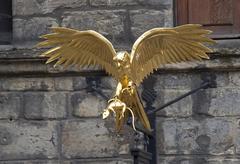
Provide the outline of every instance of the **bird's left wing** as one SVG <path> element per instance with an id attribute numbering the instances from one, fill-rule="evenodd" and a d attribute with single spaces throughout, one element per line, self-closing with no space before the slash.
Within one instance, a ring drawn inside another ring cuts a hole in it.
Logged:
<path id="1" fill-rule="evenodd" d="M 63 65 L 64 67 L 72 65 L 75 66 L 82 67 L 90 65 L 99 65 L 116 78 L 118 79 L 118 74 L 117 69 L 113 62 L 113 57 L 117 55 L 112 45 L 105 37 L 98 33 L 94 31 L 90 30 L 84 31 L 80 31 L 62 27 L 54 27 L 50 29 L 52 29 L 53 33 L 47 34 L 40 37 L 47 40 L 38 43 L 38 47 L 52 47 L 51 49 L 43 53 L 42 56 L 49 57 L 47 63 L 58 60 L 54 65 Z"/>
<path id="2" fill-rule="evenodd" d="M 162 65 L 165 64 L 176 63 L 194 60 L 201 60 L 202 58 L 209 59 L 207 53 L 212 51 L 202 43 L 216 43 L 211 39 L 207 38 L 205 35 L 210 33 L 212 31 L 206 30 L 201 28 L 201 25 L 195 24 L 187 24 L 189 25 L 184 25 L 173 28 L 156 28 L 148 31 L 138 38 L 136 42 L 134 43 L 131 54 L 131 78 L 138 86 L 144 78 Z"/>

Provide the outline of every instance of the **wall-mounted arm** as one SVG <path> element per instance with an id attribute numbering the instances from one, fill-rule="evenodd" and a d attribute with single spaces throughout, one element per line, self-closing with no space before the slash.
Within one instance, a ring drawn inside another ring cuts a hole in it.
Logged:
<path id="1" fill-rule="evenodd" d="M 207 82 L 203 82 L 199 87 L 192 90 L 178 97 L 173 100 L 172 100 L 161 106 L 157 109 L 147 112 L 148 116 L 149 115 L 153 114 L 167 107 L 168 106 L 173 104 L 188 96 L 193 94 L 202 89 L 206 89 L 210 87 L 211 85 L 211 84 L 208 80 Z"/>

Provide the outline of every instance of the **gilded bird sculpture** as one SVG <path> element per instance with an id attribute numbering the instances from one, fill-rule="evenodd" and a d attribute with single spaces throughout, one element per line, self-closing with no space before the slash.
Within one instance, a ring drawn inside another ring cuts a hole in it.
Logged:
<path id="1" fill-rule="evenodd" d="M 188 24 L 172 28 L 154 28 L 144 33 L 137 39 L 132 48 L 131 53 L 124 51 L 116 52 L 109 40 L 100 34 L 92 30 L 80 31 L 62 27 L 51 27 L 52 33 L 41 36 L 44 40 L 37 45 L 40 47 L 52 47 L 41 55 L 48 58 L 47 63 L 56 61 L 54 66 L 61 65 L 64 67 L 70 66 L 83 67 L 91 65 L 95 66 L 98 65 L 115 78 L 118 82 L 118 84 L 113 98 L 109 100 L 106 109 L 104 109 L 102 115 L 103 119 L 107 118 L 110 115 L 114 115 L 116 130 L 120 131 L 130 116 L 132 119 L 132 126 L 135 130 L 135 121 L 139 121 L 146 130 L 151 131 L 151 127 L 147 115 L 144 110 L 144 107 L 138 93 L 137 88 L 144 78 L 164 64 L 178 63 L 195 60 L 209 59 L 207 54 L 212 50 L 205 46 L 204 43 L 216 43 L 205 35 L 212 33 L 211 31 L 203 29 L 199 24 Z"/>

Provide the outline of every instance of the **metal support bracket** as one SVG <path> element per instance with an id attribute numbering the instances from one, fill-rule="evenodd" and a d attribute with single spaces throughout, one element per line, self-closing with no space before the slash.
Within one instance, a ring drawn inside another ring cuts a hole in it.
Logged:
<path id="1" fill-rule="evenodd" d="M 192 90 L 174 99 L 159 107 L 159 108 L 152 111 L 147 112 L 148 115 L 154 114 L 159 111 L 167 107 L 168 106 L 169 106 L 179 101 L 184 98 L 197 92 L 202 89 L 205 89 L 210 88 L 211 84 L 211 83 L 207 81 L 208 82 L 203 82 L 199 87 Z"/>
<path id="2" fill-rule="evenodd" d="M 208 74 L 204 74 L 206 75 L 202 77 L 203 82 L 202 83 L 200 86 L 184 94 L 170 101 L 156 109 L 148 111 L 147 114 L 150 117 L 157 112 L 181 100 L 182 99 L 195 93 L 202 89 L 215 88 L 216 86 L 215 76 L 209 73 Z M 134 164 L 150 164 L 152 159 L 152 153 L 146 151 L 145 148 L 142 150 L 138 148 L 136 146 L 130 150 L 134 160 Z M 105 99 L 108 100 L 108 97 L 102 93 L 101 89 L 99 89 L 99 78 L 94 77 L 92 78 L 87 78 L 86 80 L 88 84 L 88 86 L 86 89 L 91 92 L 95 92 Z M 154 137 L 154 132 L 150 132 L 145 130 L 141 125 L 136 123 L 135 125 L 137 130 L 145 135 L 145 140 L 153 139 Z M 131 120 L 133 119 L 129 119 L 127 123 L 130 127 L 132 125 Z M 135 135 L 135 140 L 137 140 L 137 138 Z M 149 141 L 146 141 L 146 143 L 149 143 Z"/>

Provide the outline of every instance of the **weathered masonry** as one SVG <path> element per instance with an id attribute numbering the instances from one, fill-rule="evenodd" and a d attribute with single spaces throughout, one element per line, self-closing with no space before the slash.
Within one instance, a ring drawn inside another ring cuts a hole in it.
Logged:
<path id="1" fill-rule="evenodd" d="M 98 31 L 111 40 L 117 49 L 130 49 L 132 44 L 144 31 L 156 27 L 171 27 L 179 24 L 192 23 L 200 23 L 214 31 L 212 36 L 219 43 L 213 47 L 216 53 L 211 55 L 211 60 L 200 62 L 166 66 L 162 67 L 150 77 L 151 90 L 156 96 L 150 104 L 153 108 L 157 108 L 162 104 L 200 85 L 205 78 L 210 78 L 216 81 L 217 87 L 201 91 L 157 113 L 156 118 L 156 153 L 158 164 L 235 164 L 240 163 L 240 27 L 239 11 L 240 5 L 239 0 L 145 0 L 6 0 L 0 3 L 0 117 L 0 164 L 94 164 L 129 164 L 133 162 L 129 152 L 133 138 L 133 131 L 128 127 L 118 136 L 114 131 L 114 125 L 112 120 L 103 121 L 99 116 L 106 103 L 103 97 L 90 88 L 97 88 L 110 98 L 116 82 L 100 70 L 89 70 L 81 71 L 74 69 L 63 70 L 59 68 L 55 69 L 50 65 L 44 65 L 45 59 L 37 57 L 43 50 L 33 47 L 39 40 L 39 35 L 49 32 L 49 27 L 56 26 L 63 26 L 75 28 L 80 30 L 91 29 Z M 144 91 L 145 86 L 138 89 Z"/>

